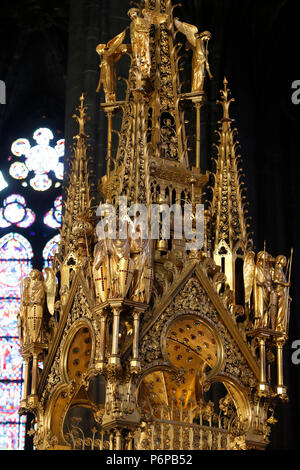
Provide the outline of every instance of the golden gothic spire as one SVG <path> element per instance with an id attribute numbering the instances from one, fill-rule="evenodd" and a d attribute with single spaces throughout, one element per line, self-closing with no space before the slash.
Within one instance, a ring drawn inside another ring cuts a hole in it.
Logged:
<path id="1" fill-rule="evenodd" d="M 64 204 L 64 212 L 61 231 L 61 238 L 58 256 L 61 260 L 77 246 L 79 242 L 79 234 L 82 230 L 82 235 L 85 240 L 82 246 L 86 246 L 86 240 L 91 236 L 91 222 L 94 217 L 94 211 L 92 208 L 92 200 L 90 188 L 91 186 L 90 179 L 91 173 L 88 168 L 87 145 L 86 140 L 88 137 L 85 131 L 85 125 L 89 118 L 87 115 L 87 107 L 84 103 L 85 97 L 83 93 L 81 94 L 79 107 L 73 117 L 77 121 L 79 129 L 78 133 L 73 139 L 77 141 L 74 146 L 74 157 L 71 163 L 71 167 L 68 182 L 66 186 L 66 196 Z"/>
<path id="2" fill-rule="evenodd" d="M 229 98 L 230 94 L 228 87 L 228 82 L 225 77 L 224 82 L 224 88 L 221 92 L 221 100 L 217 102 L 222 105 L 223 111 L 223 116 L 221 120 L 221 127 L 218 132 L 219 138 L 219 142 L 217 146 L 218 155 L 216 161 L 216 170 L 214 175 L 215 183 L 213 193 L 213 198 L 211 207 L 212 227 L 212 235 L 214 258 L 217 264 L 223 265 L 223 270 L 226 275 L 231 288 L 235 293 L 235 265 L 236 257 L 243 258 L 247 251 L 251 245 L 251 241 L 247 232 L 246 207 L 243 184 L 241 181 L 241 169 L 239 165 L 239 160 L 240 156 L 236 154 L 239 143 L 236 139 L 237 129 L 232 127 L 233 120 L 229 117 L 229 111 L 230 105 L 235 99 Z"/>

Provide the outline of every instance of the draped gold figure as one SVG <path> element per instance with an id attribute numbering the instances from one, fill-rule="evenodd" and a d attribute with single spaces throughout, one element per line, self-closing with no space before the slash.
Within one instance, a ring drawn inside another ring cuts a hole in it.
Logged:
<path id="1" fill-rule="evenodd" d="M 167 15 L 161 14 L 151 10 L 143 9 L 140 13 L 140 10 L 136 8 L 132 8 L 127 12 L 131 20 L 130 30 L 132 49 L 132 55 L 136 68 L 140 70 L 143 78 L 149 78 L 151 69 L 150 44 L 150 29 L 152 24 L 157 25 L 164 23 L 167 19 Z"/>
<path id="2" fill-rule="evenodd" d="M 202 92 L 204 88 L 204 82 L 206 74 L 206 71 L 210 79 L 214 78 L 211 73 L 209 64 L 208 59 L 208 42 L 211 38 L 211 32 L 205 31 L 199 34 L 196 26 L 183 22 L 176 18 L 174 20 L 175 25 L 179 31 L 185 35 L 193 52 L 192 67 L 192 92 Z"/>
<path id="3" fill-rule="evenodd" d="M 98 86 L 96 91 L 100 92 L 102 85 L 104 90 L 106 102 L 116 102 L 116 77 L 115 64 L 119 61 L 123 54 L 130 51 L 130 45 L 122 44 L 125 38 L 126 30 L 125 30 L 119 34 L 106 44 L 99 44 L 96 49 L 101 59 L 100 68 L 100 77 Z"/>
<path id="4" fill-rule="evenodd" d="M 286 256 L 281 255 L 276 258 L 275 262 L 275 266 L 272 272 L 272 279 L 274 286 L 274 291 L 276 296 L 277 310 L 277 314 L 275 322 L 275 327 L 276 331 L 286 334 L 287 330 L 288 321 L 289 299 L 289 291 L 290 283 L 287 281 L 284 269 L 287 264 Z"/>

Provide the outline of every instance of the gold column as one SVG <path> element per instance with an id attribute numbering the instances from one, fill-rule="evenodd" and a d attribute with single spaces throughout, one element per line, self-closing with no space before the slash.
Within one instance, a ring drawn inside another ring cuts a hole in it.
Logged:
<path id="1" fill-rule="evenodd" d="M 141 312 L 136 310 L 134 310 L 133 315 L 134 336 L 133 337 L 132 356 L 131 365 L 133 367 L 140 367 L 139 354 L 139 334 L 140 320 L 140 316 Z"/>
<path id="2" fill-rule="evenodd" d="M 109 359 L 109 363 L 111 364 L 115 364 L 119 365 L 120 363 L 120 358 L 118 353 L 119 337 L 120 314 L 120 309 L 119 307 L 115 307 L 114 309 L 113 307 L 113 329 L 112 346 L 111 355 Z"/>
<path id="3" fill-rule="evenodd" d="M 110 432 L 109 439 L 109 446 L 110 450 L 114 450 L 114 436 L 113 432 Z"/>
<path id="4" fill-rule="evenodd" d="M 105 361 L 105 355 L 106 335 L 106 328 L 107 312 L 102 311 L 100 319 L 100 345 L 99 358 L 98 367 L 100 370 L 103 366 Z"/>
<path id="5" fill-rule="evenodd" d="M 122 435 L 120 430 L 117 430 L 116 433 L 116 450 L 122 450 Z"/>
<path id="6" fill-rule="evenodd" d="M 112 122 L 113 112 L 109 110 L 107 111 L 108 127 L 108 137 L 107 156 L 107 177 L 109 177 L 110 173 L 111 160 L 112 148 Z"/>
<path id="7" fill-rule="evenodd" d="M 37 382 L 38 364 L 38 353 L 33 353 L 32 372 L 32 376 L 31 391 L 31 395 L 36 395 L 37 393 Z"/>
<path id="8" fill-rule="evenodd" d="M 200 135 L 200 129 L 201 131 L 200 122 L 200 117 L 201 103 L 197 103 L 195 104 L 196 112 L 196 132 L 197 130 L 196 137 L 196 168 L 200 168 L 200 154 L 201 150 Z"/>
<path id="9" fill-rule="evenodd" d="M 283 375 L 283 346 L 285 342 L 283 338 L 279 338 L 276 342 L 277 350 L 277 394 L 283 396 L 287 395 L 286 394 L 286 387 L 284 386 Z"/>
<path id="10" fill-rule="evenodd" d="M 259 338 L 260 352 L 260 381 L 259 388 L 262 393 L 266 390 L 266 361 L 265 344 L 265 340 L 264 336 Z"/>
<path id="11" fill-rule="evenodd" d="M 30 363 L 29 357 L 27 357 L 24 359 L 25 365 L 24 379 L 23 390 L 23 395 L 22 402 L 26 402 L 28 390 L 29 372 L 29 361 Z"/>

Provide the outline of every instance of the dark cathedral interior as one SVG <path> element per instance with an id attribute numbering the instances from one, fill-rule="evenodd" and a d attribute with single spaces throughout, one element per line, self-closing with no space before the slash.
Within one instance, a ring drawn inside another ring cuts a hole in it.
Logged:
<path id="1" fill-rule="evenodd" d="M 210 67 L 214 79 L 206 81 L 207 102 L 201 111 L 201 156 L 203 169 L 211 171 L 213 146 L 216 142 L 215 130 L 220 119 L 220 108 L 216 103 L 225 76 L 229 82 L 229 86 L 235 101 L 231 106 L 231 114 L 238 129 L 251 220 L 255 249 L 262 250 L 267 239 L 267 250 L 275 256 L 278 252 L 289 256 L 291 247 L 294 248 L 291 295 L 292 299 L 290 321 L 289 338 L 284 350 L 284 371 L 289 401 L 277 407 L 275 416 L 278 422 L 272 429 L 271 443 L 267 450 L 296 450 L 300 444 L 297 429 L 300 417 L 300 365 L 292 360 L 295 342 L 300 340 L 300 295 L 296 282 L 300 274 L 299 189 L 300 185 L 299 142 L 300 105 L 294 104 L 292 83 L 300 78 L 299 33 L 299 8 L 293 0 L 182 0 L 174 15 L 212 34 L 209 51 Z M 11 0 L 1 4 L 0 21 L 0 78 L 6 85 L 6 103 L 0 105 L 0 127 L 1 171 L 9 186 L 0 193 L 0 204 L 9 194 L 22 192 L 28 204 L 38 215 L 46 212 L 59 192 L 54 186 L 47 192 L 36 193 L 20 186 L 20 182 L 9 177 L 9 168 L 11 160 L 11 144 L 20 137 L 32 136 L 33 131 L 41 127 L 50 128 L 55 135 L 55 140 L 66 138 L 65 167 L 66 172 L 73 144 L 73 137 L 77 131 L 73 115 L 83 91 L 90 118 L 86 125 L 89 142 L 90 163 L 97 181 L 105 172 L 105 153 L 107 145 L 106 118 L 100 107 L 104 92 L 96 93 L 99 77 L 99 58 L 95 47 L 100 43 L 106 43 L 129 25 L 127 12 L 134 2 L 126 0 Z M 49 236 L 42 222 L 42 217 L 38 217 L 34 228 L 27 234 L 35 253 L 33 264 L 35 268 L 42 269 L 41 251 Z M 181 72 L 187 84 L 190 79 L 187 66 Z M 26 435 L 25 448 L 32 449 L 32 438 Z M 124 81 L 118 80 L 118 94 L 124 93 Z M 118 70 L 119 76 L 126 76 L 123 63 Z M 10 231 L 0 228 L 1 237 Z M 186 63 L 190 61 L 190 54 L 186 53 Z"/>

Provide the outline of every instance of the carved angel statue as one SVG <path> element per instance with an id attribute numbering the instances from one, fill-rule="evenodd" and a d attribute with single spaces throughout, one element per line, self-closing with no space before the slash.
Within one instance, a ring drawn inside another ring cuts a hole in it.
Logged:
<path id="1" fill-rule="evenodd" d="M 144 9 L 141 11 L 137 8 L 131 8 L 127 13 L 131 20 L 130 30 L 133 58 L 134 64 L 137 69 L 141 71 L 142 78 L 146 79 L 150 77 L 151 66 L 150 45 L 150 29 L 152 24 L 157 25 L 163 24 L 167 19 L 168 15 L 159 13 L 152 10 Z"/>
<path id="2" fill-rule="evenodd" d="M 284 269 L 287 264 L 287 260 L 285 256 L 280 255 L 276 258 L 275 262 L 275 266 L 272 271 L 273 291 L 275 299 L 273 301 L 273 307 L 275 303 L 276 311 L 276 316 L 273 321 L 274 323 L 273 325 L 275 330 L 284 334 L 286 334 L 288 326 L 289 299 L 289 290 L 290 284 L 287 280 Z"/>
<path id="3" fill-rule="evenodd" d="M 111 280 L 111 289 L 110 296 L 113 298 L 125 298 L 127 294 L 132 280 L 134 269 L 134 262 L 130 256 L 130 245 L 128 239 L 123 240 L 121 239 L 111 240 L 111 258 L 110 262 Z"/>
<path id="4" fill-rule="evenodd" d="M 52 316 L 54 313 L 54 308 L 56 289 L 56 277 L 54 271 L 50 268 L 45 268 L 46 275 L 46 279 L 44 280 L 43 274 L 39 271 L 35 269 L 30 272 L 28 286 L 28 308 L 27 325 L 30 342 L 33 343 L 41 341 L 41 332 L 44 309 L 45 298 L 46 296 L 48 311 Z"/>
<path id="5" fill-rule="evenodd" d="M 255 253 L 252 251 L 250 251 L 246 253 L 244 260 L 243 272 L 244 284 L 244 297 L 246 309 L 246 314 L 249 320 L 249 316 L 251 304 L 251 296 L 253 289 L 254 280 L 255 274 Z"/>
<path id="6" fill-rule="evenodd" d="M 100 93 L 101 86 L 103 86 L 105 97 L 107 103 L 114 102 L 116 101 L 116 78 L 115 65 L 121 58 L 123 54 L 130 51 L 130 45 L 122 44 L 125 38 L 126 30 L 125 30 L 115 37 L 106 44 L 99 44 L 96 49 L 97 52 L 101 58 L 100 69 L 100 77 L 98 86 L 96 91 Z"/>
<path id="7" fill-rule="evenodd" d="M 108 246 L 109 240 L 104 239 L 100 239 L 95 246 L 94 251 L 93 273 L 96 295 L 97 300 L 101 303 L 106 301 L 108 297 L 109 292 L 110 278 L 109 253 L 109 248 Z"/>
<path id="8" fill-rule="evenodd" d="M 31 278 L 27 277 L 23 280 L 22 291 L 22 298 L 21 300 L 20 309 L 17 316 L 18 326 L 18 330 L 19 338 L 23 347 L 24 346 L 28 343 L 28 338 L 27 319 L 28 315 L 29 297 L 29 287 L 30 279 Z"/>
<path id="9" fill-rule="evenodd" d="M 270 295 L 272 286 L 271 269 L 271 263 L 274 259 L 269 254 L 264 251 L 258 253 L 256 265 L 255 269 L 254 288 L 255 317 L 255 328 L 269 328 L 269 313 Z"/>
<path id="10" fill-rule="evenodd" d="M 95 245 L 94 254 L 93 273 L 94 277 L 96 296 L 100 302 L 104 302 L 109 298 L 122 298 L 126 297 L 132 279 L 134 268 L 134 261 L 130 257 L 130 248 L 128 240 L 116 239 L 117 240 L 106 239 L 97 241 L 99 242 Z"/>
<path id="11" fill-rule="evenodd" d="M 213 78 L 211 73 L 209 64 L 208 59 L 208 42 L 211 38 L 211 32 L 205 31 L 199 34 L 196 26 L 186 23 L 182 22 L 177 18 L 175 18 L 174 21 L 176 27 L 179 31 L 185 35 L 193 52 L 192 67 L 192 92 L 202 92 L 204 88 L 204 83 L 205 77 L 207 72 L 210 79 Z"/>
<path id="12" fill-rule="evenodd" d="M 140 237 L 134 240 L 131 240 L 131 251 L 133 255 L 135 266 L 132 284 L 130 292 L 130 298 L 135 301 L 144 303 L 149 304 L 152 292 L 153 285 L 154 279 L 154 272 L 152 263 L 151 246 L 151 241 L 147 239 L 143 239 L 141 235 Z"/>

